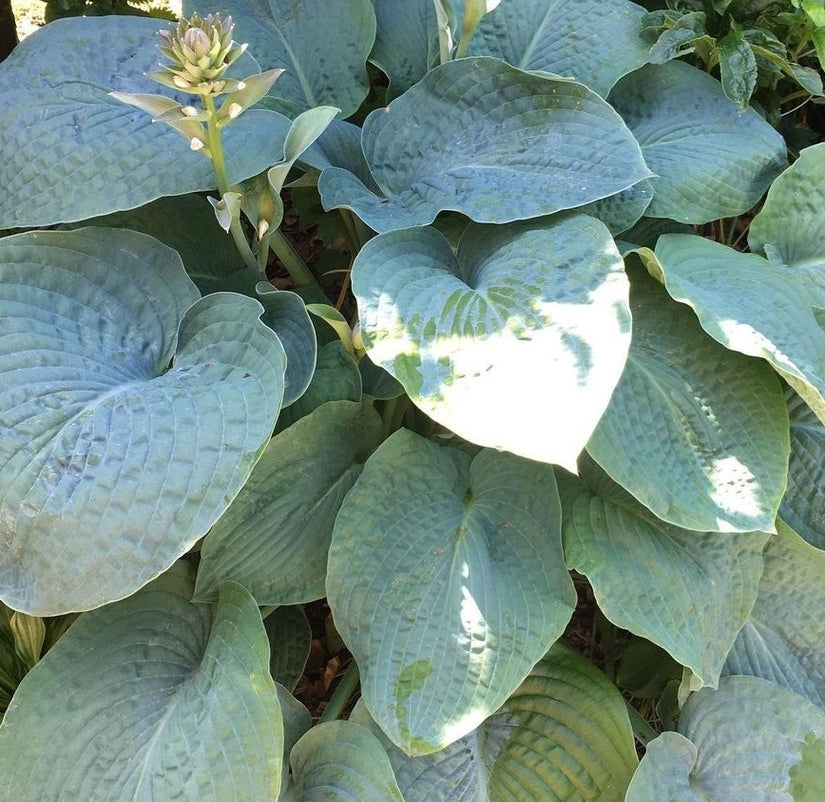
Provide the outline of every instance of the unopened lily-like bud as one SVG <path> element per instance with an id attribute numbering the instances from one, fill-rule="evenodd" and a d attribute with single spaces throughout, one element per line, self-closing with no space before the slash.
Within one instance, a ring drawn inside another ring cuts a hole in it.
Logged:
<path id="1" fill-rule="evenodd" d="M 162 64 L 159 71 L 149 73 L 148 77 L 172 88 L 200 95 L 214 95 L 233 90 L 238 82 L 228 81 L 223 77 L 227 69 L 246 49 L 246 45 L 236 45 L 232 39 L 234 24 L 230 15 L 223 20 L 219 14 L 209 15 L 202 19 L 195 13 L 191 18 L 182 20 L 168 30 L 160 31 L 161 44 L 159 50 L 169 63 Z"/>

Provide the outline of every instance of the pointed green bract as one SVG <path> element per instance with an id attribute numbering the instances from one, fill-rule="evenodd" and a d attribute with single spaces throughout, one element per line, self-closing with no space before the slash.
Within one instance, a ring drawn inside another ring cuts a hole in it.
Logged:
<path id="1" fill-rule="evenodd" d="M 689 667 L 704 685 L 715 687 L 727 654 L 753 606 L 762 569 L 761 550 L 768 536 L 762 533 L 728 533 L 687 531 L 658 520 L 587 460 L 580 465 L 582 479 L 566 476 L 559 479 L 564 515 L 564 549 L 568 566 L 588 577 L 600 608 L 611 622 L 661 646 L 682 665 Z"/>
<path id="2" fill-rule="evenodd" d="M 820 549 L 825 549 L 825 496 L 821 489 L 825 484 L 825 426 L 799 396 L 789 388 L 786 394 L 790 419 L 791 449 L 788 471 L 788 486 L 779 511 L 782 519 L 810 544 Z"/>
<path id="3" fill-rule="evenodd" d="M 368 729 L 349 721 L 338 720 L 320 724 L 304 735 L 293 748 L 290 760 L 296 787 L 292 789 L 296 802 L 311 802 L 322 799 L 331 802 L 348 802 L 353 799 L 362 802 L 405 802 L 395 780 L 390 763 L 378 739 Z"/>
<path id="4" fill-rule="evenodd" d="M 592 218 L 580 215 L 506 226 L 470 226 L 464 233 L 455 256 L 447 240 L 432 227 L 397 231 L 374 238 L 361 251 L 353 268 L 353 289 L 358 300 L 363 341 L 372 360 L 397 378 L 415 403 L 435 420 L 475 443 L 507 450 L 535 460 L 573 466 L 609 401 L 624 365 L 629 341 L 628 286 L 621 259 L 605 226 Z"/>
<path id="5" fill-rule="evenodd" d="M 364 701 L 387 735 L 410 755 L 437 751 L 473 729 L 511 694 L 563 630 L 575 604 L 572 584 L 561 557 L 560 514 L 551 467 L 484 449 L 473 459 L 460 450 L 440 447 L 408 431 L 400 429 L 375 451 L 340 509 L 330 550 L 327 591 L 336 626 L 359 664 Z"/>
<path id="6" fill-rule="evenodd" d="M 689 698 L 679 722 L 679 734 L 666 732 L 650 743 L 628 791 L 627 802 L 649 802 L 653 799 L 683 800 L 687 802 L 775 802 L 780 799 L 808 802 L 820 798 L 825 791 L 825 713 L 799 695 L 760 678 L 733 675 L 722 679 L 717 691 L 705 689 Z"/>
<path id="7" fill-rule="evenodd" d="M 247 586 L 261 605 L 302 603 L 323 597 L 328 549 L 335 519 L 342 501 L 360 474 L 363 463 L 382 438 L 382 420 L 370 406 L 348 401 L 335 401 L 323 405 L 285 430 L 270 441 L 243 489 L 221 519 L 215 524 L 203 543 L 197 585 L 197 599 L 211 598 L 222 581 L 233 580 Z"/>
<path id="8" fill-rule="evenodd" d="M 817 321 L 813 309 L 816 299 L 793 271 L 768 261 L 754 254 L 743 254 L 718 243 L 693 235 L 665 234 L 657 241 L 655 253 L 663 272 L 665 285 L 672 298 L 692 306 L 706 332 L 728 348 L 766 359 L 806 401 L 821 420 L 825 422 L 825 332 Z"/>
<path id="9" fill-rule="evenodd" d="M 93 608 L 130 594 L 161 572 L 205 534 L 242 487 L 273 428 L 283 393 L 285 356 L 277 336 L 258 319 L 263 308 L 252 299 L 224 292 L 200 300 L 176 253 L 146 235 L 121 230 L 88 228 L 72 232 L 37 232 L 0 240 L 0 313 L 7 331 L 0 353 L 0 405 L 4 434 L 0 447 L 0 532 L 7 547 L 0 554 L 0 596 L 13 608 L 44 615 Z"/>
<path id="10" fill-rule="evenodd" d="M 342 117 L 348 117 L 356 111 L 366 96 L 369 88 L 366 61 L 373 44 L 376 29 L 375 16 L 370 0 L 301 0 L 300 4 L 292 0 L 222 0 L 219 6 L 211 1 L 209 7 L 231 14 L 236 23 L 234 38 L 246 44 L 263 69 L 284 68 L 284 72 L 270 91 L 270 96 L 277 99 L 290 117 L 312 107 L 330 105 L 342 109 Z M 203 13 L 205 7 L 192 0 L 185 0 L 183 4 L 184 15 L 196 11 Z"/>
<path id="11" fill-rule="evenodd" d="M 762 208 L 754 218 L 748 230 L 748 239 L 751 250 L 764 252 L 770 260 L 779 262 L 789 268 L 801 281 L 810 294 L 816 306 L 825 307 L 825 248 L 822 238 L 822 231 L 825 226 L 825 143 L 803 149 L 798 160 L 777 178 L 771 186 Z"/>
<path id="12" fill-rule="evenodd" d="M 502 223 L 545 215 L 579 206 L 617 193 L 650 176 L 635 139 L 615 111 L 595 93 L 583 85 L 524 72 L 492 58 L 476 57 L 453 61 L 435 68 L 388 107 L 372 112 L 363 126 L 362 147 L 373 176 L 383 195 L 375 195 L 352 172 L 331 166 L 322 172 L 319 187 L 325 209 L 343 207 L 351 209 L 371 228 L 380 232 L 431 223 L 441 210 L 456 210 L 479 222 Z"/>
<path id="13" fill-rule="evenodd" d="M 786 484 L 789 447 L 787 411 L 777 376 L 766 363 L 731 352 L 707 336 L 688 307 L 674 304 L 661 285 L 639 269 L 633 271 L 630 297 L 633 320 L 633 338 L 625 370 L 608 406 L 587 446 L 588 453 L 613 478 L 661 519 L 683 528 L 704 531 L 771 531 Z"/>
<path id="14" fill-rule="evenodd" d="M 626 0 L 580 0 L 574 4 L 541 0 L 502 0 L 498 7 L 484 17 L 470 45 L 469 54 L 492 56 L 525 70 L 541 71 L 574 78 L 604 97 L 621 77 L 646 63 L 650 45 L 641 36 L 641 20 L 645 13 L 642 7 Z"/>
<path id="15" fill-rule="evenodd" d="M 592 665 L 563 644 L 555 644 L 504 704 L 475 730 L 444 749 L 428 756 L 410 757 L 384 738 L 385 746 L 406 802 L 487 802 L 492 799 L 519 802 L 559 802 L 573 798 L 585 802 L 621 802 L 637 762 L 626 705 L 615 687 Z M 361 705 L 353 713 L 353 720 L 379 730 Z"/>
<path id="16" fill-rule="evenodd" d="M 251 596 L 237 584 L 223 587 L 216 607 L 191 604 L 192 580 L 189 568 L 179 564 L 129 599 L 81 616 L 22 682 L 0 727 L 0 797 L 24 802 L 67 798 L 104 802 L 133 800 L 276 799 L 280 785 L 284 728 L 276 688 L 268 672 L 268 646 L 258 610 Z"/>
<path id="17" fill-rule="evenodd" d="M 155 92 L 159 86 L 143 74 L 156 66 L 159 21 L 129 15 L 61 19 L 28 37 L 9 59 L 0 64 L 0 101 L 4 110 L 4 123 L 0 130 L 0 149 L 5 155 L 0 165 L 0 228 L 36 226 L 87 219 L 115 211 L 139 207 L 160 197 L 213 189 L 217 185 L 211 160 L 192 151 L 180 135 L 164 124 L 153 124 L 150 116 L 109 96 L 110 91 Z M 224 143 L 230 182 L 246 179 L 280 160 L 289 120 L 273 111 L 251 109 L 225 129 Z M 248 74 L 259 70 L 254 60 L 245 55 L 231 68 Z M 178 103 L 191 103 L 191 95 L 175 95 Z"/>
<path id="18" fill-rule="evenodd" d="M 724 674 L 744 674 L 762 677 L 798 693 L 819 707 L 825 709 L 825 645 L 822 638 L 821 617 L 825 596 L 822 579 L 825 574 L 825 552 L 808 544 L 785 525 L 780 524 L 778 534 L 770 538 L 763 553 L 764 569 L 756 602 L 727 659 Z"/>
<path id="19" fill-rule="evenodd" d="M 785 144 L 781 135 L 752 109 L 743 110 L 726 97 L 718 81 L 707 74 L 682 62 L 670 62 L 662 65 L 648 65 L 622 79 L 611 93 L 609 99 L 640 143 L 645 161 L 656 177 L 652 179 L 654 196 L 646 212 L 646 216 L 667 218 L 686 223 L 703 223 L 714 219 L 742 214 L 754 206 L 786 164 Z"/>

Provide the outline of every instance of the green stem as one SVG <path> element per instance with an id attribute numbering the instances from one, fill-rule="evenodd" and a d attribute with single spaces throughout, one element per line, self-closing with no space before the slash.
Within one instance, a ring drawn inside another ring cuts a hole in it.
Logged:
<path id="1" fill-rule="evenodd" d="M 275 229 L 268 232 L 269 244 L 295 283 L 298 288 L 311 287 L 317 290 L 317 294 L 325 304 L 327 300 L 316 278 L 306 265 L 280 230 Z"/>
<path id="2" fill-rule="evenodd" d="M 654 729 L 629 702 L 625 699 L 626 706 L 634 736 L 643 746 L 647 746 L 648 743 L 657 737 L 659 733 Z"/>
<path id="3" fill-rule="evenodd" d="M 319 719 L 319 723 L 322 723 L 339 719 L 346 705 L 359 683 L 359 669 L 354 659 L 347 669 L 345 674 L 338 684 L 324 711 Z"/>

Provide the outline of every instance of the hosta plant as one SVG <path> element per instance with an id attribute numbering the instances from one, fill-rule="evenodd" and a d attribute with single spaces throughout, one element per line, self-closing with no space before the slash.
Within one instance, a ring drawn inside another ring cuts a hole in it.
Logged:
<path id="1" fill-rule="evenodd" d="M 228 0 L 222 7 L 184 7 L 185 18 L 158 36 L 158 21 L 129 17 L 58 20 L 24 41 L 0 69 L 0 228 L 0 687 L 0 799 L 7 800 L 701 800 L 814 800 L 825 795 L 825 660 L 823 630 L 825 407 L 825 144 L 813 145 L 789 165 L 785 140 L 762 115 L 706 71 L 651 51 L 646 10 L 626 0 L 548 4 L 542 0 Z M 292 694 L 306 662 L 310 635 L 303 608 L 323 598 L 353 662 L 318 723 Z M 312 217 L 338 246 L 330 274 L 281 229 L 286 212 Z"/>

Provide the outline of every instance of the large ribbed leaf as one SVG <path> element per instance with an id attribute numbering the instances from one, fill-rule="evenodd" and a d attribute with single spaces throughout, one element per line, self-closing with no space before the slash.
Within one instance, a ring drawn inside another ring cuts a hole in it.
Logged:
<path id="1" fill-rule="evenodd" d="M 3 124 L 0 128 L 0 187 L 0 228 L 43 225 L 87 219 L 114 211 L 139 207 L 159 197 L 212 189 L 217 185 L 211 160 L 190 150 L 186 140 L 165 124 L 154 124 L 148 114 L 109 96 L 110 91 L 165 94 L 164 89 L 143 75 L 158 66 L 157 32 L 162 22 L 127 15 L 60 19 L 29 36 L 0 67 L 0 105 L 3 109 Z M 236 182 L 256 174 L 282 159 L 284 138 L 289 128 L 289 120 L 273 111 L 251 109 L 225 129 L 225 148 L 230 181 Z M 244 56 L 234 65 L 241 77 L 260 71 L 254 60 Z M 179 103 L 191 103 L 191 95 L 175 95 Z"/>
<path id="2" fill-rule="evenodd" d="M 324 593 L 328 549 L 335 519 L 343 499 L 360 474 L 363 463 L 382 438 L 382 421 L 371 406 L 349 401 L 334 401 L 323 405 L 276 436 L 269 442 L 246 484 L 225 514 L 214 526 L 202 545 L 197 584 L 197 598 L 209 598 L 223 581 L 234 580 L 248 587 L 260 604 L 295 604 L 322 598 Z"/>
<path id="3" fill-rule="evenodd" d="M 249 44 L 249 51 L 265 69 L 284 68 L 284 73 L 269 92 L 270 96 L 277 98 L 291 114 L 322 105 L 331 105 L 341 109 L 343 118 L 353 114 L 367 95 L 369 85 L 366 69 L 366 61 L 375 37 L 375 17 L 370 0 L 247 0 L 211 0 L 205 5 L 194 0 L 184 0 L 183 9 L 186 15 L 197 12 L 202 15 L 208 10 L 231 14 L 236 24 L 234 39 Z"/>
<path id="4" fill-rule="evenodd" d="M 715 687 L 727 654 L 753 606 L 762 569 L 761 550 L 768 536 L 761 533 L 728 533 L 687 531 L 658 520 L 589 461 L 581 460 L 581 480 L 571 476 L 558 477 L 564 512 L 564 550 L 568 566 L 589 577 L 600 609 L 615 624 L 659 645 L 695 674 L 703 685 Z"/>
<path id="5" fill-rule="evenodd" d="M 405 802 L 395 780 L 390 762 L 377 737 L 366 728 L 349 721 L 330 721 L 312 728 L 294 745 L 290 759 L 294 778 L 293 799 L 298 802 Z"/>
<path id="6" fill-rule="evenodd" d="M 386 369 L 402 383 L 413 401 L 431 417 L 474 443 L 507 450 L 536 460 L 573 466 L 608 403 L 623 368 L 629 344 L 628 286 L 623 264 L 607 229 L 592 217 L 572 216 L 499 227 L 472 225 L 465 230 L 455 256 L 447 240 L 432 227 L 395 231 L 372 239 L 361 251 L 353 267 L 353 289 L 358 299 L 363 340 L 372 361 Z"/>
<path id="7" fill-rule="evenodd" d="M 751 108 L 743 110 L 726 97 L 719 82 L 706 73 L 680 61 L 659 65 L 648 65 L 622 79 L 610 94 L 610 101 L 621 115 L 641 145 L 645 160 L 657 178 L 651 179 L 655 193 L 645 215 L 690 223 L 701 223 L 746 212 L 757 202 L 786 163 L 785 145 L 781 135 Z"/>
<path id="8" fill-rule="evenodd" d="M 809 543 L 821 549 L 825 548 L 825 493 L 821 492 L 825 484 L 825 426 L 801 398 L 789 388 L 786 394 L 790 419 L 791 449 L 788 471 L 788 486 L 780 507 L 780 517 Z"/>
<path id="9" fill-rule="evenodd" d="M 409 754 L 434 752 L 471 731 L 506 700 L 563 630 L 575 604 L 572 584 L 563 563 L 560 538 L 560 511 L 551 467 L 486 449 L 472 459 L 465 451 L 440 447 L 408 431 L 400 429 L 374 452 L 343 504 L 337 519 L 330 552 L 327 591 L 336 626 L 360 665 L 364 703 L 389 737 Z"/>
<path id="10" fill-rule="evenodd" d="M 728 348 L 766 359 L 808 403 L 821 420 L 825 422 L 825 332 L 819 324 L 812 308 L 816 300 L 795 272 L 753 254 L 743 254 L 718 243 L 694 235 L 666 234 L 659 238 L 654 252 L 660 263 L 668 293 L 677 300 L 688 304 L 694 309 L 704 330 Z"/>
<path id="11" fill-rule="evenodd" d="M 704 333 L 690 309 L 672 301 L 662 287 L 642 270 L 634 270 L 631 288 L 632 342 L 627 364 L 607 409 L 588 444 L 587 451 L 606 472 L 660 518 L 683 528 L 706 531 L 771 531 L 786 484 L 789 445 L 787 411 L 779 381 L 767 363 L 727 350 Z"/>
<path id="12" fill-rule="evenodd" d="M 641 21 L 645 11 L 642 7 L 626 0 L 579 0 L 575 4 L 558 0 L 503 0 L 497 7 L 483 18 L 470 44 L 470 54 L 493 56 L 525 70 L 543 71 L 573 78 L 605 97 L 618 79 L 646 63 L 650 44 L 641 37 Z"/>
<path id="13" fill-rule="evenodd" d="M 825 574 L 825 553 L 807 543 L 781 522 L 777 534 L 770 538 L 763 553 L 764 569 L 756 602 L 727 659 L 724 674 L 744 674 L 762 677 L 797 692 L 821 708 L 825 708 L 825 634 L 822 623 L 822 611 L 825 607 L 825 588 L 822 581 Z"/>
<path id="14" fill-rule="evenodd" d="M 0 726 L 0 798 L 22 802 L 50 800 L 83 800 L 87 802 L 152 802 L 159 800 L 203 800 L 276 799 L 281 778 L 283 727 L 277 691 L 268 671 L 268 644 L 256 603 L 244 588 L 230 584 L 221 589 L 217 608 L 190 603 L 193 579 L 184 564 L 180 564 L 128 599 L 82 616 L 23 680 Z"/>
<path id="15" fill-rule="evenodd" d="M 628 791 L 627 802 L 650 802 L 654 800 L 677 800 L 687 802 L 814 802 L 825 796 L 825 713 L 799 695 L 760 678 L 733 676 L 721 679 L 718 691 L 704 690 L 690 697 L 681 715 L 678 733 L 666 732 L 650 743 Z"/>
<path id="16" fill-rule="evenodd" d="M 792 270 L 803 283 L 818 307 L 825 307 L 825 246 L 822 239 L 822 231 L 825 226 L 825 143 L 803 149 L 798 160 L 773 182 L 762 208 L 752 221 L 748 231 L 749 244 L 752 250 L 765 252 L 769 259 L 780 262 Z"/>
<path id="17" fill-rule="evenodd" d="M 371 726 L 383 740 L 405 802 L 535 802 L 621 802 L 637 761 L 625 703 L 613 684 L 591 664 L 558 642 L 536 666 L 510 698 L 478 728 L 438 753 L 412 758 L 387 741 L 361 704 L 353 712 L 353 720 Z"/>
<path id="18" fill-rule="evenodd" d="M 130 594 L 164 570 L 208 531 L 243 485 L 272 430 L 283 396 L 285 355 L 276 335 L 259 320 L 261 306 L 254 300 L 235 294 L 217 294 L 200 299 L 175 252 L 146 235 L 122 230 L 88 228 L 76 231 L 21 234 L 0 240 L 0 312 L 5 336 L 0 341 L 0 536 L 6 545 L 0 553 L 0 596 L 13 608 L 44 614 L 91 608 Z"/>
<path id="19" fill-rule="evenodd" d="M 493 58 L 477 57 L 453 61 L 435 68 L 387 108 L 371 112 L 363 127 L 362 148 L 382 195 L 373 194 L 352 172 L 331 166 L 323 171 L 319 185 L 324 207 L 349 207 L 375 231 L 385 231 L 430 223 L 441 210 L 457 210 L 478 222 L 500 223 L 530 218 L 576 207 L 617 193 L 650 176 L 637 143 L 615 111 L 594 92 L 579 84 L 524 72 Z"/>

